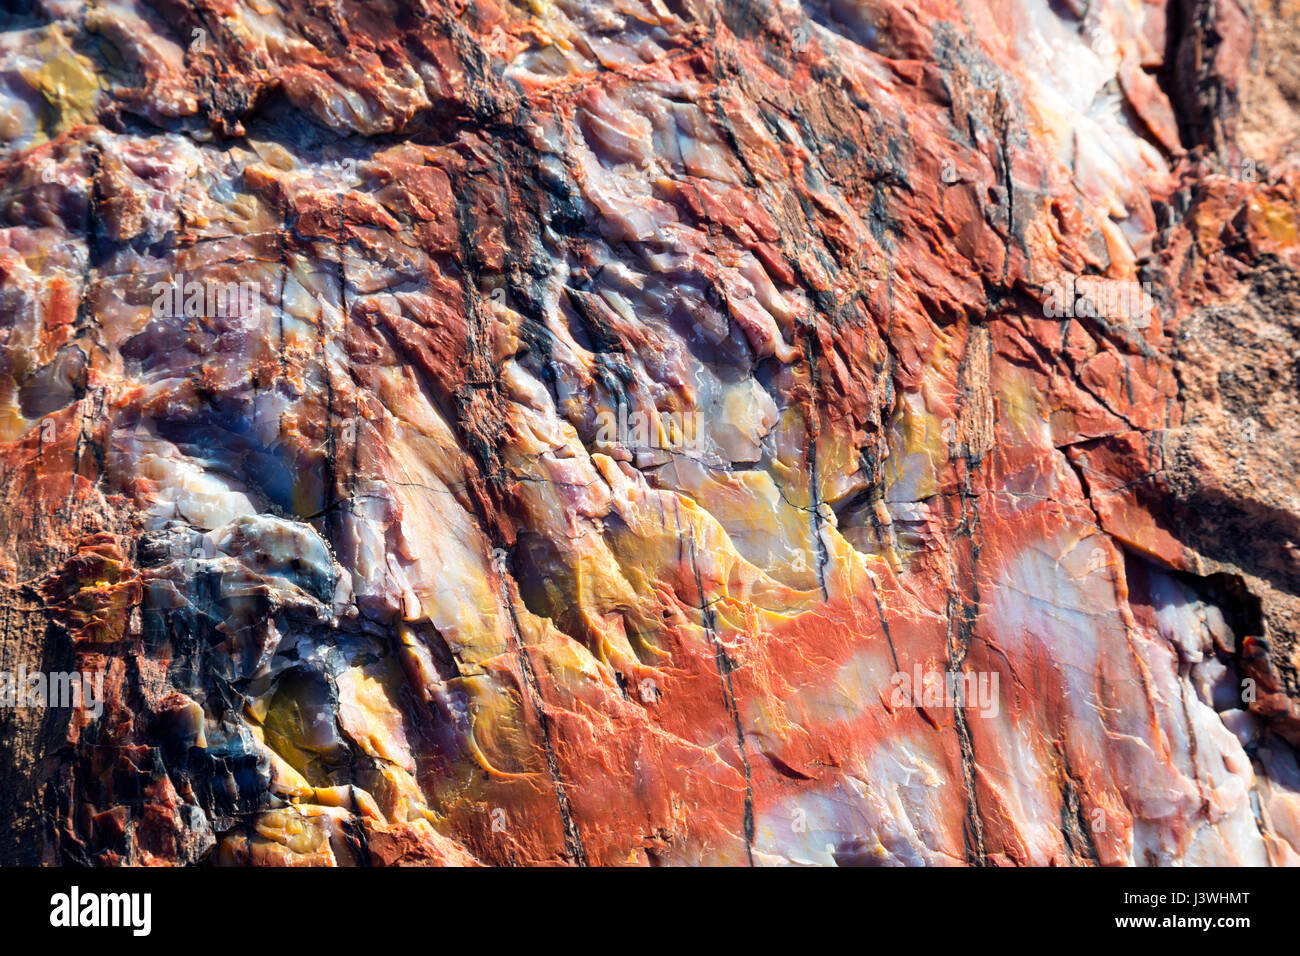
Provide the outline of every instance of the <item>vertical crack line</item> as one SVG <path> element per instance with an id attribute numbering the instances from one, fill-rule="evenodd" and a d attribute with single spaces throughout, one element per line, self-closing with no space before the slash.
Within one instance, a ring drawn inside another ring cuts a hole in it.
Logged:
<path id="1" fill-rule="evenodd" d="M 542 742 L 549 774 L 554 788 L 565 835 L 566 854 L 580 866 L 586 867 L 588 863 L 578 826 L 574 818 L 551 735 L 549 717 L 545 708 L 540 683 L 524 642 L 514 606 L 507 590 L 504 575 L 498 575 L 501 600 L 508 613 L 511 626 L 511 644 L 518 660 L 542 736 Z"/>
<path id="2" fill-rule="evenodd" d="M 289 225 L 286 211 L 278 194 L 276 200 L 276 210 L 280 217 L 280 225 L 277 236 L 280 286 L 276 310 L 276 314 L 280 375 L 282 380 L 288 380 L 288 367 L 285 343 L 285 318 L 284 301 L 289 268 L 286 241 L 286 235 Z M 278 430 L 282 436 L 283 425 L 281 420 Z"/>
<path id="3" fill-rule="evenodd" d="M 337 198 L 337 226 L 336 249 L 338 257 L 337 274 L 339 293 L 341 321 L 340 331 L 344 362 L 345 384 L 353 390 L 352 412 L 348 420 L 352 422 L 352 459 L 347 479 L 347 491 L 340 493 L 339 489 L 331 489 L 331 498 L 339 497 L 350 511 L 357 492 L 357 478 L 359 469 L 360 423 L 359 400 L 360 395 L 352 362 L 350 344 L 350 308 L 347 291 L 348 280 L 345 255 L 343 203 L 341 193 Z M 331 439 L 335 444 L 333 451 L 337 454 L 337 438 L 331 432 Z M 333 520 L 336 524 L 342 521 L 342 516 L 335 516 Z"/>
<path id="4" fill-rule="evenodd" d="M 959 498 L 961 511 L 959 524 L 954 539 L 965 537 L 969 547 L 972 600 L 965 600 L 956 588 L 957 567 L 954 555 L 949 556 L 950 573 L 954 582 L 948 601 L 948 672 L 963 671 L 979 606 L 977 567 L 981 548 L 978 538 L 979 518 L 970 481 L 972 471 L 964 455 Z M 963 681 L 956 681 L 962 690 L 954 704 L 954 723 L 959 740 L 966 807 L 964 834 L 968 860 L 972 865 L 987 866 L 987 849 L 977 795 L 973 741 L 967 716 Z"/>
<path id="5" fill-rule="evenodd" d="M 714 651 L 716 666 L 719 674 L 725 706 L 733 721 L 738 749 L 745 782 L 744 827 L 747 860 L 749 867 L 754 865 L 752 850 L 755 833 L 754 805 L 751 768 L 747 757 L 741 720 L 736 702 L 731 674 L 737 667 L 726 652 L 716 632 L 716 621 L 710 602 L 706 600 L 697 559 L 697 545 L 693 528 L 689 537 L 691 564 L 700 604 L 704 627 Z"/>
<path id="6" fill-rule="evenodd" d="M 808 430 L 809 500 L 811 516 L 811 533 L 817 557 L 817 576 L 824 603 L 829 602 L 829 594 L 825 579 L 825 567 L 830 561 L 821 533 L 822 521 L 818 457 L 820 426 L 820 419 L 817 407 L 817 393 L 820 382 L 820 371 L 817 360 L 818 354 L 818 343 L 815 323 L 809 323 L 804 329 L 804 353 L 809 369 L 810 382 Z"/>
<path id="7" fill-rule="evenodd" d="M 1012 163 L 1012 147 L 1010 134 L 1012 122 L 1008 115 L 1009 99 L 1003 83 L 999 81 L 995 96 L 993 120 L 998 134 L 998 144 L 1007 198 L 1007 235 L 1004 243 L 1003 276 L 1004 286 L 1009 275 L 1011 251 L 1015 238 L 1015 220 L 1014 187 Z"/>
<path id="8" fill-rule="evenodd" d="M 1188 741 L 1188 761 L 1201 803 L 1200 812 L 1209 819 L 1210 800 L 1207 796 L 1205 784 L 1200 773 L 1199 744 L 1195 733 L 1195 729 L 1187 698 L 1188 683 L 1180 673 L 1176 678 L 1179 688 L 1179 702 L 1183 712 L 1184 726 Z"/>
<path id="9" fill-rule="evenodd" d="M 100 333 L 99 326 L 90 320 L 90 297 L 99 280 L 99 263 L 103 259 L 100 209 L 104 202 L 102 149 L 92 146 L 85 150 L 91 194 L 87 205 L 83 228 L 87 237 L 86 267 L 83 271 L 75 328 L 77 336 L 89 329 L 92 343 Z M 79 410 L 79 433 L 75 447 L 68 496 L 61 515 L 63 522 L 71 527 L 82 458 L 83 447 L 89 445 L 100 467 L 92 487 L 97 486 L 102 476 L 104 453 L 87 429 L 85 405 L 93 405 L 104 400 L 104 390 L 99 388 L 97 398 L 88 391 L 81 399 L 85 403 Z M 84 520 L 77 527 L 84 525 Z"/>
<path id="10" fill-rule="evenodd" d="M 953 706 L 954 723 L 959 739 L 966 816 L 963 829 L 968 863 L 978 866 L 987 866 L 987 851 L 977 796 L 973 744 L 966 713 L 963 682 L 957 681 L 956 686 L 962 690 Z M 948 604 L 949 634 L 948 641 L 949 660 L 948 671 L 964 671 L 965 652 L 969 642 L 969 629 L 965 619 L 969 606 L 954 592 L 950 592 Z M 963 620 L 957 620 L 959 608 Z"/>
<path id="11" fill-rule="evenodd" d="M 953 538 L 954 547 L 949 555 L 949 572 L 952 583 L 948 605 L 948 671 L 963 673 L 979 610 L 979 589 L 978 566 L 982 548 L 982 533 L 978 508 L 978 496 L 972 485 L 972 475 L 980 466 L 979 457 L 972 455 L 970 444 L 975 428 L 973 419 L 963 442 L 953 435 L 949 447 L 949 459 L 961 478 L 958 493 L 960 512 Z M 960 691 L 954 707 L 954 723 L 959 740 L 966 805 L 965 837 L 968 860 L 974 865 L 987 866 L 987 849 L 980 812 L 975 774 L 976 763 L 964 692 L 965 679 L 956 681 Z M 975 334 L 967 337 L 966 352 L 958 368 L 958 425 L 967 418 L 967 403 L 971 395 L 971 350 L 975 343 Z M 962 595 L 958 584 L 959 570 L 955 545 L 958 540 L 964 538 L 968 549 L 969 599 Z"/>
<path id="12" fill-rule="evenodd" d="M 335 408 L 335 386 L 328 349 L 331 337 L 328 327 L 328 311 L 322 308 L 318 328 L 318 334 L 322 372 L 326 391 L 325 446 L 323 466 L 326 502 L 332 502 L 342 497 L 338 494 L 337 437 L 334 420 Z M 340 320 L 345 325 L 347 304 L 344 253 L 343 216 L 341 197 L 336 198 L 336 233 L 334 240 L 337 262 L 335 266 L 335 278 L 338 285 Z M 326 536 L 332 546 L 337 537 L 338 513 L 332 509 L 326 515 L 324 520 Z"/>

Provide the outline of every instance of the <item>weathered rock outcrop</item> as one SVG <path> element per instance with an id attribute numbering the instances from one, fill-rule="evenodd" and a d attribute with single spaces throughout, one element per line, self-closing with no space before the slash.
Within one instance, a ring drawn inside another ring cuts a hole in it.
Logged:
<path id="1" fill-rule="evenodd" d="M 11 706 L 0 713 L 0 859 L 10 863 L 445 864 L 1285 864 L 1300 861 L 1300 363 L 1300 87 L 1295 0 L 1008 0 L 472 0 L 41 0 L 0 31 L 0 670 L 103 675 L 103 693 L 72 708 Z"/>

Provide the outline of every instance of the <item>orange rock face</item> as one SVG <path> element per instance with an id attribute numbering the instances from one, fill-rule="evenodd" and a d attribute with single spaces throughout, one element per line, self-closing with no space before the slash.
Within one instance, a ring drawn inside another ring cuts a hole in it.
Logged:
<path id="1" fill-rule="evenodd" d="M 1287 864 L 1300 861 L 1300 502 L 1298 498 L 1300 263 L 1296 10 L 1221 2 L 629 0 L 306 2 L 299 0 L 45 0 L 0 24 L 0 609 L 2 853 L 6 862 L 280 865 Z"/>

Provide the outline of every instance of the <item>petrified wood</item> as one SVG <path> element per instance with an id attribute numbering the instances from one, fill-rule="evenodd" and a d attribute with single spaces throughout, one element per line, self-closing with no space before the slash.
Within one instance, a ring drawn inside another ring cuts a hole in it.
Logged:
<path id="1" fill-rule="evenodd" d="M 0 862 L 101 864 L 1286 864 L 1300 861 L 1300 381 L 1300 113 L 1296 0 L 445 0 L 42 0 L 0 20 L 0 669 L 7 674 L 97 676 L 77 706 L 24 706 L 21 692 L 0 711 Z"/>

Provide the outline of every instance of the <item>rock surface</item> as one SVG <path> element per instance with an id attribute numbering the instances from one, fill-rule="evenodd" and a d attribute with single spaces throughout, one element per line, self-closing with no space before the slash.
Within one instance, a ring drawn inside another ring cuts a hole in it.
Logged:
<path id="1" fill-rule="evenodd" d="M 1300 862 L 1300 362 L 1300 88 L 1296 0 L 963 0 L 381 0 L 41 0 L 0 31 L 0 670 L 103 674 L 101 706 L 0 711 L 0 857 L 4 862 L 182 864 L 1286 864 Z"/>

